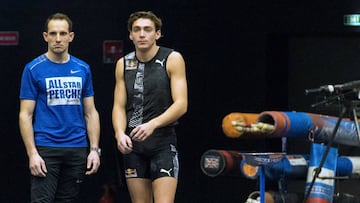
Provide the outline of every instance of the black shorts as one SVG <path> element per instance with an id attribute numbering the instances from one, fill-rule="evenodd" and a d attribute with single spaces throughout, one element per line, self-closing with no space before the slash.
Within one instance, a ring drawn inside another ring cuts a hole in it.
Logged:
<path id="1" fill-rule="evenodd" d="M 85 175 L 88 150 L 87 148 L 65 148 L 43 147 L 38 147 L 38 151 L 40 155 L 44 160 L 48 171 L 45 177 L 31 176 L 31 202 L 41 203 L 64 202 L 72 203 L 76 201 L 80 192 L 80 186 L 83 181 Z"/>
<path id="2" fill-rule="evenodd" d="M 155 132 L 144 142 L 134 142 L 134 151 L 129 154 L 125 154 L 124 156 L 125 178 L 145 178 L 153 180 L 162 177 L 171 177 L 178 178 L 179 169 L 178 152 L 176 148 L 176 135 L 174 129 L 170 128 L 171 129 L 162 129 Z"/>

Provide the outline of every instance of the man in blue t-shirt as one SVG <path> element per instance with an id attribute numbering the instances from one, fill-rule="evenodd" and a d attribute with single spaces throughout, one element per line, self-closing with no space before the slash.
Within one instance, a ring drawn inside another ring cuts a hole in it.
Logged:
<path id="1" fill-rule="evenodd" d="M 29 166 L 31 174 L 31 202 L 75 202 L 78 196 L 80 183 L 83 182 L 84 176 L 96 173 L 100 165 L 100 150 L 99 146 L 100 132 L 99 116 L 94 103 L 94 95 L 91 71 L 89 65 L 83 61 L 69 54 L 68 48 L 74 37 L 72 30 L 72 20 L 66 15 L 59 12 L 50 16 L 45 23 L 44 39 L 48 44 L 47 52 L 39 56 L 27 64 L 24 69 L 21 80 L 19 124 L 21 134 L 29 160 Z"/>

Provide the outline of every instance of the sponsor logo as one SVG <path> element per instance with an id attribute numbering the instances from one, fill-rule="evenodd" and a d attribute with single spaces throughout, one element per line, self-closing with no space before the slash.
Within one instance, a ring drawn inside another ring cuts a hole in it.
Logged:
<path id="1" fill-rule="evenodd" d="M 79 184 L 83 182 L 83 180 L 78 179 L 77 178 L 76 183 Z"/>
<path id="2" fill-rule="evenodd" d="M 162 173 L 165 173 L 169 176 L 171 176 L 171 173 L 170 172 L 172 171 L 172 167 L 170 170 L 162 169 L 164 168 L 160 169 L 161 174 Z"/>
<path id="3" fill-rule="evenodd" d="M 137 69 L 137 61 L 134 59 L 127 59 L 127 61 L 126 65 L 125 70 L 133 70 Z"/>
<path id="4" fill-rule="evenodd" d="M 157 59 L 156 58 L 155 63 L 159 63 L 163 68 L 163 64 L 165 60 L 166 59 L 161 60 Z"/>
<path id="5" fill-rule="evenodd" d="M 137 171 L 138 170 L 129 168 L 125 170 L 125 176 L 126 178 L 137 177 L 138 175 L 137 176 Z"/>
<path id="6" fill-rule="evenodd" d="M 81 72 L 80 70 L 70 70 L 70 73 L 73 74 Z"/>

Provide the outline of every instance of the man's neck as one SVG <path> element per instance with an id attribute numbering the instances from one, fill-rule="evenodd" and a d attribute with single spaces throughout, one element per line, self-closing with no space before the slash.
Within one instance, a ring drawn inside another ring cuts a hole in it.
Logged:
<path id="1" fill-rule="evenodd" d="M 152 47 L 148 50 L 136 50 L 136 55 L 137 59 L 141 61 L 142 62 L 147 62 L 151 60 L 157 53 L 159 48 L 159 46 L 154 46 Z"/>
<path id="2" fill-rule="evenodd" d="M 45 53 L 45 54 L 50 61 L 57 63 L 65 63 L 69 61 L 70 57 L 71 56 L 67 53 L 60 54 L 56 54 L 49 52 Z"/>

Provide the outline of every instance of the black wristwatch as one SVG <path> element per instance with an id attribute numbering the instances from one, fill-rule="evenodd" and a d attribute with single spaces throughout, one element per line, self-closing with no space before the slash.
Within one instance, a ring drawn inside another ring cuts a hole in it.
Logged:
<path id="1" fill-rule="evenodd" d="M 96 147 L 92 147 L 91 146 L 90 151 L 96 151 L 100 157 L 101 155 L 101 148 Z"/>

